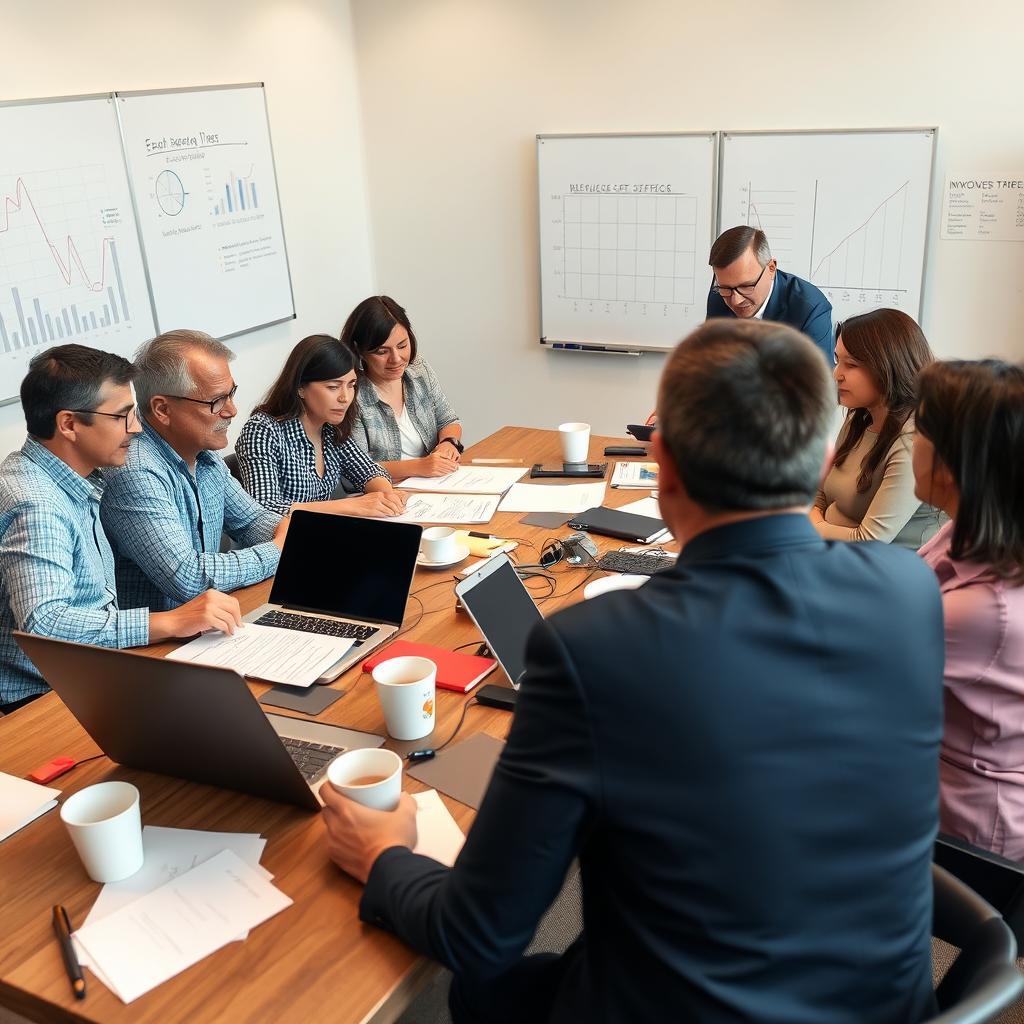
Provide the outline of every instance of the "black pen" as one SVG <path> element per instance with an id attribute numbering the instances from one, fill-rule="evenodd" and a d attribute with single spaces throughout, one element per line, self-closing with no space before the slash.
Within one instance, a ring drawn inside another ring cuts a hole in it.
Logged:
<path id="1" fill-rule="evenodd" d="M 52 913 L 52 920 L 54 931 L 60 944 L 66 972 L 71 982 L 72 990 L 77 999 L 84 999 L 86 995 L 86 983 L 73 946 L 71 936 L 71 925 L 65 908 L 61 905 L 54 905 Z"/>

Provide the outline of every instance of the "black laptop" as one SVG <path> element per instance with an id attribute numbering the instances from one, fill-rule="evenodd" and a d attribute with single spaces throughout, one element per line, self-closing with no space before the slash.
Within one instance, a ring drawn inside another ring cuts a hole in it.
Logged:
<path id="1" fill-rule="evenodd" d="M 402 622 L 419 551 L 422 527 L 414 524 L 302 510 L 293 511 L 269 601 L 244 617 L 244 622 L 353 639 L 353 646 L 316 681 L 327 684 L 397 633 Z"/>
<path id="2" fill-rule="evenodd" d="M 231 670 L 152 657 L 14 632 L 17 643 L 106 756 L 122 765 L 243 792 L 317 811 L 320 805 L 316 794 L 331 760 L 348 749 L 382 746 L 384 737 L 263 712 L 242 677 Z"/>

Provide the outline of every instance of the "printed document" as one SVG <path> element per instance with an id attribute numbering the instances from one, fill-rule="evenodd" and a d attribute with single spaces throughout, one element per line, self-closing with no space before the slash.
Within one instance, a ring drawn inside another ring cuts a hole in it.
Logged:
<path id="1" fill-rule="evenodd" d="M 217 630 L 205 634 L 167 655 L 167 659 L 228 668 L 241 674 L 266 681 L 301 687 L 309 687 L 344 655 L 353 644 L 353 638 L 344 638 L 246 623 L 231 636 Z"/>
<path id="2" fill-rule="evenodd" d="M 404 512 L 389 519 L 396 522 L 453 524 L 475 524 L 489 522 L 496 512 L 501 497 L 497 494 L 477 495 L 414 493 L 409 495 Z"/>
<path id="3" fill-rule="evenodd" d="M 651 489 L 658 488 L 658 463 L 646 462 L 617 462 L 615 467 L 611 481 L 612 488 Z"/>
<path id="4" fill-rule="evenodd" d="M 7 838 L 56 805 L 60 790 L 42 786 L 32 782 L 0 772 L 0 841 Z"/>
<path id="5" fill-rule="evenodd" d="M 605 494 L 605 483 L 601 481 L 592 483 L 557 485 L 529 484 L 514 484 L 501 502 L 499 509 L 504 512 L 543 512 L 578 513 L 602 504 Z"/>
<path id="6" fill-rule="evenodd" d="M 414 853 L 430 857 L 448 866 L 452 866 L 465 841 L 465 837 L 436 790 L 429 790 L 424 792 L 412 794 L 417 806 L 416 822 L 418 838 Z"/>
<path id="7" fill-rule="evenodd" d="M 126 1004 L 131 1002 L 289 906 L 293 901 L 229 850 L 224 851 L 101 920 L 81 927 L 74 935 L 111 988 Z"/>
<path id="8" fill-rule="evenodd" d="M 472 466 L 462 466 L 453 472 L 444 476 L 431 478 L 415 477 L 408 478 L 395 486 L 404 489 L 445 493 L 482 494 L 502 494 L 527 472 L 526 466 L 496 468 Z"/>

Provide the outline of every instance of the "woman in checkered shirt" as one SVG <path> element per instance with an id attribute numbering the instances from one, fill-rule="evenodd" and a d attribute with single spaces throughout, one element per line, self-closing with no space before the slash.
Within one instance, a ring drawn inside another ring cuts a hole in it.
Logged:
<path id="1" fill-rule="evenodd" d="M 340 337 L 361 359 L 360 387 L 356 419 L 352 429 L 354 437 L 374 459 L 386 468 L 396 482 L 412 477 L 439 477 L 457 470 L 462 452 L 462 426 L 430 365 L 418 355 L 415 335 L 405 310 L 388 296 L 374 296 L 363 301 L 351 312 Z"/>
<path id="2" fill-rule="evenodd" d="M 243 485 L 256 501 L 277 514 L 288 515 L 295 507 L 360 516 L 385 517 L 401 513 L 406 497 L 393 489 L 388 471 L 373 461 L 351 436 L 356 410 L 356 360 L 352 350 L 329 335 L 314 335 L 304 339 L 293 348 L 277 381 L 243 427 L 235 449 Z M 343 476 L 363 494 L 331 500 Z"/>

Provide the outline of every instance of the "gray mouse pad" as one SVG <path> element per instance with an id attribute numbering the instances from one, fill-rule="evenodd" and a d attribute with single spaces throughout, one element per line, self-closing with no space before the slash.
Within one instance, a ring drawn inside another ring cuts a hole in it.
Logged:
<path id="1" fill-rule="evenodd" d="M 437 789 L 456 800 L 478 810 L 488 786 L 496 763 L 504 746 L 503 741 L 482 733 L 471 737 L 439 753 L 434 759 L 407 770 L 408 775 L 425 784 Z"/>
<path id="2" fill-rule="evenodd" d="M 300 712 L 315 717 L 345 694 L 346 690 L 336 690 L 328 686 L 320 686 L 314 685 L 305 690 L 282 686 L 271 688 L 257 700 L 262 704 Z"/>
<path id="3" fill-rule="evenodd" d="M 528 514 L 518 521 L 522 524 L 536 526 L 549 529 L 556 529 L 562 526 L 572 518 L 572 514 L 568 514 L 555 512 L 536 512 Z"/>

